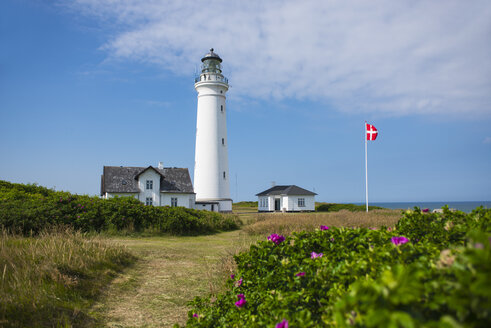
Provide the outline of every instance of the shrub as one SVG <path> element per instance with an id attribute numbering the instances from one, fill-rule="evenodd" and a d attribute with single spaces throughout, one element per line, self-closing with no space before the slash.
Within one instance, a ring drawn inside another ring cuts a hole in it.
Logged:
<path id="1" fill-rule="evenodd" d="M 316 211 L 319 212 L 336 212 L 342 210 L 348 210 L 354 212 L 366 211 L 366 206 L 364 205 L 347 204 L 327 203 L 322 203 L 316 206 Z M 374 206 L 369 206 L 369 210 L 372 210 L 383 209 L 382 207 Z"/>
<path id="2" fill-rule="evenodd" d="M 264 241 L 235 257 L 237 268 L 234 278 L 228 281 L 228 290 L 220 295 L 212 302 L 210 298 L 196 298 L 191 303 L 192 309 L 186 327 L 246 326 L 251 327 L 273 327 L 284 320 L 296 327 L 348 326 L 367 327 L 428 327 L 447 326 L 482 327 L 491 325 L 490 299 L 491 291 L 491 254 L 489 226 L 491 219 L 491 210 L 479 209 L 471 214 L 444 212 L 445 222 L 460 222 L 450 227 L 438 221 L 434 224 L 425 223 L 429 216 L 433 221 L 438 218 L 416 211 L 405 214 L 397 229 L 337 228 L 295 233 L 281 242 Z M 422 234 L 419 223 L 424 222 L 430 230 Z M 242 307 L 237 307 L 238 295 L 243 295 Z M 279 239 L 274 235 L 271 240 Z"/>
<path id="3" fill-rule="evenodd" d="M 141 232 L 148 229 L 153 231 L 178 235 L 191 234 L 200 234 L 237 229 L 241 222 L 236 216 L 224 215 L 217 213 L 212 213 L 179 207 L 174 208 L 146 206 L 139 201 L 131 197 L 116 197 L 107 200 L 83 195 L 75 195 L 65 192 L 58 192 L 45 188 L 32 185 L 13 184 L 0 180 L 0 225 L 9 230 L 21 232 L 26 235 L 36 233 L 50 226 L 65 225 L 81 231 L 117 231 Z"/>

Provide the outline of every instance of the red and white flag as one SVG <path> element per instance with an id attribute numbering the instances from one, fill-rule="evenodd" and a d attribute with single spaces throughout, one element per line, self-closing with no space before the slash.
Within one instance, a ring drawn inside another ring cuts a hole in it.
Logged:
<path id="1" fill-rule="evenodd" d="M 377 138 L 378 132 L 376 128 L 373 125 L 366 123 L 366 140 L 374 140 Z"/>

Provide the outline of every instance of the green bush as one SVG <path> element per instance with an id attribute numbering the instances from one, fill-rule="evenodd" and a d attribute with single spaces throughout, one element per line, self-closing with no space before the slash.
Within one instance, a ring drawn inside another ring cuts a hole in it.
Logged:
<path id="1" fill-rule="evenodd" d="M 0 180 L 0 225 L 9 230 L 26 234 L 35 234 L 49 226 L 65 225 L 81 231 L 119 231 L 140 232 L 149 230 L 177 235 L 192 234 L 201 234 L 238 229 L 240 221 L 237 217 L 178 207 L 160 207 L 146 206 L 139 201 L 131 197 L 117 197 L 105 200 L 97 197 L 91 197 L 84 195 L 76 195 L 65 192 L 57 192 L 46 188 L 33 185 L 13 184 Z"/>
<path id="2" fill-rule="evenodd" d="M 348 210 L 353 212 L 366 211 L 366 206 L 364 205 L 347 204 L 327 203 L 321 203 L 316 206 L 316 211 L 319 212 L 336 212 L 342 210 Z M 382 207 L 374 206 L 369 206 L 369 210 L 382 209 L 384 209 Z"/>
<path id="3" fill-rule="evenodd" d="M 249 251 L 236 256 L 237 270 L 234 278 L 228 281 L 228 289 L 225 293 L 206 298 L 194 298 L 186 327 L 273 327 L 285 319 L 293 327 L 426 327 L 486 327 L 491 325 L 491 254 L 489 225 L 491 221 L 491 211 L 480 208 L 470 214 L 445 212 L 441 215 L 425 214 L 418 210 L 405 214 L 396 229 L 362 229 L 334 228 L 294 234 L 283 241 L 272 234 L 271 239 L 252 246 Z"/>

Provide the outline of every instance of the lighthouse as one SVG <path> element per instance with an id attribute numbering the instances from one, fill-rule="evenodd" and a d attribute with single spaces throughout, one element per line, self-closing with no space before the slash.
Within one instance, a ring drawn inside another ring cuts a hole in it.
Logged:
<path id="1" fill-rule="evenodd" d="M 230 196 L 230 189 L 228 165 L 228 146 L 226 120 L 226 93 L 229 87 L 227 78 L 223 77 L 221 64 L 222 60 L 213 48 L 202 59 L 201 74 L 195 78 L 195 88 L 197 92 L 197 123 L 195 153 L 194 188 L 196 195 L 196 208 L 208 209 L 213 211 L 228 212 L 232 211 L 232 200 Z"/>

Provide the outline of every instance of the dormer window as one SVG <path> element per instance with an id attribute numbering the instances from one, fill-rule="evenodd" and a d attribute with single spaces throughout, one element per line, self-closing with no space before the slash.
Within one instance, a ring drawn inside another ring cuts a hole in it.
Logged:
<path id="1" fill-rule="evenodd" d="M 146 189 L 148 190 L 152 190 L 153 188 L 153 180 L 146 180 Z"/>

